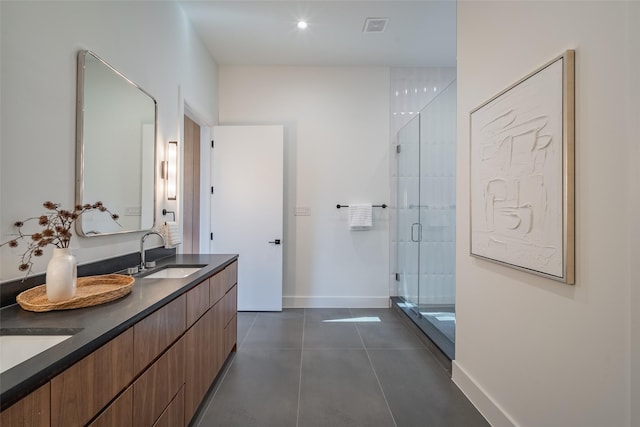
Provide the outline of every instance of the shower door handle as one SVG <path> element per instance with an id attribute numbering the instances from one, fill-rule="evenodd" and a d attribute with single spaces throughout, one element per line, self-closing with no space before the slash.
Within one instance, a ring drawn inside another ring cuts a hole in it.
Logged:
<path id="1" fill-rule="evenodd" d="M 422 225 L 419 223 L 413 223 L 411 227 L 411 241 L 414 242 L 421 242 L 422 234 Z M 415 232 L 416 229 L 418 233 L 418 239 L 414 238 Z"/>

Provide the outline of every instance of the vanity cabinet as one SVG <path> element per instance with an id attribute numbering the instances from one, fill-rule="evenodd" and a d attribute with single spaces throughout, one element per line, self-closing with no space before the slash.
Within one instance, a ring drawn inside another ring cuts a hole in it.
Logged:
<path id="1" fill-rule="evenodd" d="M 218 274 L 204 281 L 186 293 L 186 310 L 187 328 L 189 328 L 210 308 L 209 295 L 210 283 L 216 279 L 221 274 Z"/>
<path id="2" fill-rule="evenodd" d="M 215 326 L 209 308 L 209 292 L 210 282 L 214 282 L 220 273 L 187 292 L 187 301 L 193 301 L 193 307 L 186 312 L 201 312 L 199 317 L 194 320 L 194 325 L 185 333 L 186 353 L 185 365 L 186 369 L 186 379 L 184 395 L 184 424 L 188 422 L 195 412 L 210 383 L 212 372 L 212 359 L 211 354 L 208 350 L 215 338 L 213 334 Z M 196 305 L 194 296 L 199 298 Z M 206 306 L 203 311 L 202 305 Z"/>
<path id="3" fill-rule="evenodd" d="M 50 427 L 50 383 L 46 383 L 5 410 L 0 415 L 0 426 L 19 426 L 42 427 Z"/>
<path id="4" fill-rule="evenodd" d="M 218 332 L 219 327 L 216 323 L 216 313 L 220 310 L 217 305 L 204 314 L 185 335 L 188 350 L 185 361 L 186 371 L 185 394 L 185 425 L 192 418 L 213 381 L 219 369 L 215 350 L 219 345 L 221 333 Z"/>
<path id="5" fill-rule="evenodd" d="M 51 380 L 51 425 L 55 427 L 65 427 L 86 424 L 119 393 L 127 387 L 134 378 L 133 365 L 134 332 L 131 328 L 84 358 Z"/>
<path id="6" fill-rule="evenodd" d="M 186 362 L 185 403 L 184 421 L 185 425 L 189 423 L 224 363 L 231 350 L 235 345 L 235 341 L 230 345 L 231 335 L 235 336 L 237 332 L 230 333 L 231 322 L 226 319 L 232 317 L 228 312 L 232 309 L 231 304 L 235 304 L 231 298 L 227 298 L 228 289 L 234 285 L 237 280 L 237 261 L 219 273 L 191 290 L 187 294 L 187 312 L 196 312 L 197 308 L 189 308 L 189 301 L 196 301 L 195 294 L 204 299 L 206 293 L 209 308 L 193 325 L 185 335 L 187 351 Z M 202 299 L 200 302 L 194 305 L 200 308 Z M 234 305 L 234 315 L 238 308 Z"/>
<path id="7" fill-rule="evenodd" d="M 174 399 L 170 403 L 160 417 L 152 427 L 174 427 L 183 425 L 184 415 L 184 385 Z"/>
<path id="8" fill-rule="evenodd" d="M 236 261 L 223 270 L 225 283 L 225 294 L 223 298 L 224 316 L 223 314 L 224 332 L 224 352 L 225 356 L 231 352 L 236 350 L 237 342 L 237 279 L 238 265 Z"/>
<path id="9" fill-rule="evenodd" d="M 134 344 L 134 372 L 137 374 L 161 353 L 168 348 L 170 344 L 185 332 L 186 328 L 186 296 L 182 295 L 137 323 L 133 326 L 135 339 Z"/>
<path id="10" fill-rule="evenodd" d="M 225 270 L 210 278 L 209 295 L 209 306 L 211 307 L 215 305 L 219 301 L 223 298 L 226 292 L 226 279 Z"/>
<path id="11" fill-rule="evenodd" d="M 188 425 L 218 374 L 228 355 L 235 347 L 237 261 L 158 309 L 33 392 L 0 413 L 0 426 L 39 426 L 146 427 L 176 427 Z"/>
<path id="12" fill-rule="evenodd" d="M 237 333 L 237 286 L 234 285 L 225 295 L 223 299 L 223 305 L 224 343 L 224 349 L 225 359 L 228 354 L 236 349 Z"/>
<path id="13" fill-rule="evenodd" d="M 89 424 L 89 427 L 110 427 L 114 426 L 123 427 L 133 427 L 133 386 L 129 386 L 123 393 L 100 414 L 93 422 Z"/>
<path id="14" fill-rule="evenodd" d="M 182 337 L 142 374 L 133 384 L 133 426 L 152 426 L 165 411 L 185 384 L 185 354 L 184 337 Z"/>

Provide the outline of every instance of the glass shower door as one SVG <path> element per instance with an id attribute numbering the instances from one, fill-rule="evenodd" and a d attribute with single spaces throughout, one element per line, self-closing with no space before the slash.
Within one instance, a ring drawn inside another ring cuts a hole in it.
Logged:
<path id="1" fill-rule="evenodd" d="M 397 233 L 398 239 L 397 258 L 400 306 L 438 347 L 450 358 L 454 358 L 455 326 L 455 168 L 456 86 L 454 81 L 429 102 L 420 113 L 398 132 L 399 153 L 398 158 L 398 228 Z"/>
<path id="2" fill-rule="evenodd" d="M 453 344 L 455 339 L 455 172 L 456 152 L 455 148 L 456 108 L 456 86 L 455 81 L 439 93 L 420 113 L 420 160 L 421 166 L 420 215 L 423 231 L 420 252 L 419 306 L 421 315 Z"/>
<path id="3" fill-rule="evenodd" d="M 421 233 L 419 201 L 420 197 L 420 120 L 418 115 L 413 119 L 398 132 L 398 141 L 400 153 L 398 159 L 398 190 L 397 194 L 398 218 L 398 254 L 397 261 L 398 265 L 399 295 L 403 297 L 405 308 L 411 309 L 415 314 L 419 314 L 420 288 L 420 243 Z"/>

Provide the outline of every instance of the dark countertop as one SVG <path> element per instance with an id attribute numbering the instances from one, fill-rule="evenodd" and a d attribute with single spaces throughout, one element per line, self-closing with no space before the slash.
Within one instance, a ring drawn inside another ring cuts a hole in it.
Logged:
<path id="1" fill-rule="evenodd" d="M 78 331 L 72 337 L 25 361 L 0 374 L 0 396 L 1 410 L 5 409 L 27 394 L 33 391 L 84 357 L 100 347 L 151 313 L 184 293 L 211 275 L 216 273 L 237 259 L 237 255 L 220 255 L 200 254 L 198 255 L 177 255 L 159 260 L 156 269 L 169 265 L 206 265 L 201 270 L 182 279 L 147 279 L 143 277 L 137 277 L 131 293 L 120 299 L 105 304 L 80 309 L 39 313 L 25 311 L 16 304 L 0 309 L 0 325 L 3 330 L 18 329 L 58 329 L 60 333 L 68 335 L 65 330 Z"/>

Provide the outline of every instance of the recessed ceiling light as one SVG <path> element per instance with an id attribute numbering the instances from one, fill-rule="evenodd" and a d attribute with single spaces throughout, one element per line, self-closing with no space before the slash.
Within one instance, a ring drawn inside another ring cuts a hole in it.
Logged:
<path id="1" fill-rule="evenodd" d="M 301 21 L 298 21 L 297 26 L 299 29 L 306 29 L 308 26 L 307 22 L 303 20 L 299 20 Z"/>

